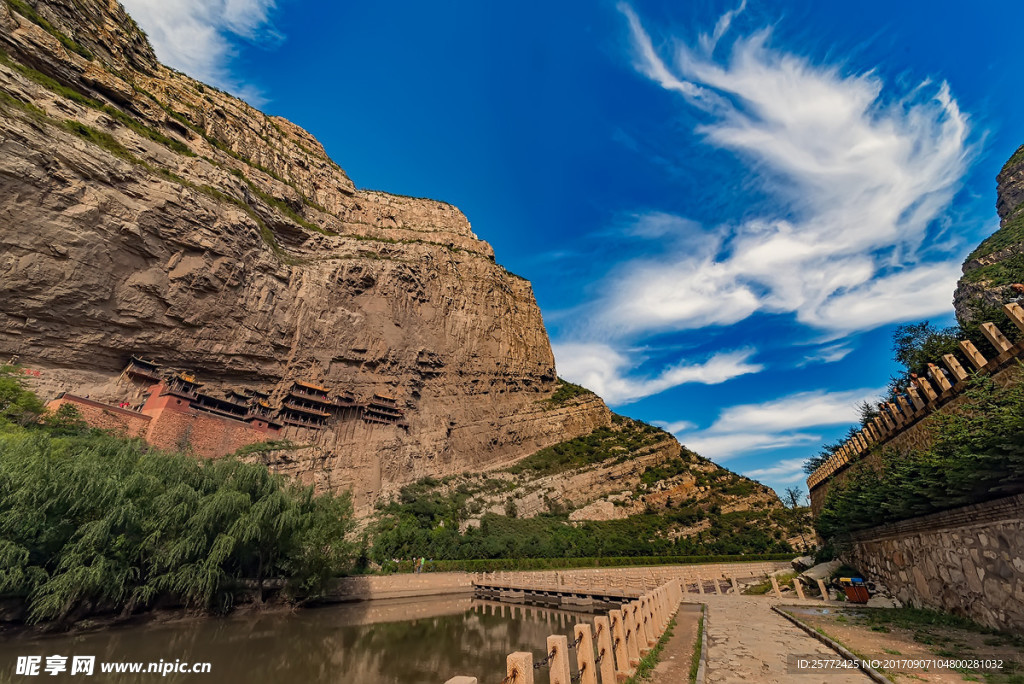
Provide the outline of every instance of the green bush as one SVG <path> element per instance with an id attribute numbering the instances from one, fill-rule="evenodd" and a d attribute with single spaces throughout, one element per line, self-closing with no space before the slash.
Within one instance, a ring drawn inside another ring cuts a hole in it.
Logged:
<path id="1" fill-rule="evenodd" d="M 242 463 L 232 458 L 209 461 L 155 451 L 142 442 L 87 429 L 73 409 L 63 409 L 39 422 L 11 421 L 12 408 L 25 404 L 25 391 L 12 390 L 11 373 L 0 374 L 0 595 L 23 598 L 30 622 L 68 620 L 89 613 L 115 611 L 128 613 L 151 606 L 159 597 L 179 601 L 192 608 L 225 610 L 253 581 L 260 601 L 266 579 L 287 579 L 290 594 L 299 598 L 322 594 L 327 580 L 349 567 L 353 548 L 344 539 L 352 524 L 349 496 L 313 496 L 312 489 L 297 487 L 259 465 Z"/>
<path id="2" fill-rule="evenodd" d="M 822 512 L 815 520 L 816 529 L 826 539 L 854 531 L 1024 491 L 1024 384 L 1017 382 L 1007 387 L 999 387 L 989 377 L 974 377 L 965 393 L 965 402 L 953 413 L 936 414 L 933 418 L 933 443 L 929 449 L 903 453 L 890 450 L 878 454 L 881 462 L 876 468 L 864 461 L 853 467 L 845 481 L 831 483 Z"/>

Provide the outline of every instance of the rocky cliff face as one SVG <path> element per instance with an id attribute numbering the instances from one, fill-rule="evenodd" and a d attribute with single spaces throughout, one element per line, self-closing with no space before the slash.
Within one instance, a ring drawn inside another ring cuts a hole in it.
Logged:
<path id="1" fill-rule="evenodd" d="M 326 490 L 351 489 L 362 511 L 383 491 L 421 477 L 496 467 L 611 422 L 602 400 L 587 394 L 559 402 L 549 400 L 558 385 L 548 338 L 529 283 L 505 271 L 459 210 L 447 203 L 359 190 L 307 131 L 159 64 L 142 32 L 114 0 L 2 0 L 0 15 L 0 356 L 19 355 L 20 362 L 39 372 L 36 386 L 44 395 L 66 390 L 116 402 L 125 391 L 117 376 L 132 353 L 196 373 L 208 388 L 245 387 L 278 392 L 297 378 L 364 397 L 380 391 L 398 397 L 409 427 L 346 421 L 320 432 L 290 428 L 289 438 L 312 448 L 263 455 L 271 465 Z"/>
<path id="2" fill-rule="evenodd" d="M 954 304 L 958 319 L 964 325 L 1003 318 L 999 310 L 1003 303 L 1016 295 L 1011 293 L 1010 285 L 1024 282 L 1024 145 L 1007 161 L 997 178 L 997 209 L 1000 219 L 1000 229 L 981 244 L 966 260 L 963 267 L 964 275 L 959 282 L 954 297 Z"/>

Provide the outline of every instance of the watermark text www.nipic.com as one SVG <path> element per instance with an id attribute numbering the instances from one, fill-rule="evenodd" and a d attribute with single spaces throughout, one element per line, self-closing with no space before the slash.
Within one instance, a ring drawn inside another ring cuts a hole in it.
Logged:
<path id="1" fill-rule="evenodd" d="M 61 655 L 39 656 L 18 656 L 15 667 L 15 674 L 23 676 L 54 675 L 62 674 L 91 676 L 97 673 L 122 673 L 153 674 L 163 676 L 171 674 L 206 674 L 211 672 L 212 666 L 207 662 L 193 663 L 183 662 L 179 659 L 174 661 L 138 662 L 96 661 L 96 656 L 65 656 Z"/>

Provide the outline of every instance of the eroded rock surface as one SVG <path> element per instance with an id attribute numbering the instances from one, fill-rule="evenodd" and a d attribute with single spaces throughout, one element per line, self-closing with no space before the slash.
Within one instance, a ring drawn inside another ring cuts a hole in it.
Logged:
<path id="1" fill-rule="evenodd" d="M 309 132 L 159 64 L 144 35 L 119 5 L 105 0 L 28 0 L 29 11 L 3 1 L 0 8 L 0 356 L 14 355 L 39 374 L 34 380 L 43 397 L 65 390 L 113 402 L 126 392 L 118 377 L 130 355 L 138 354 L 172 368 L 191 369 L 210 389 L 257 388 L 279 393 L 295 378 L 365 397 L 381 391 L 397 397 L 408 418 L 408 428 L 343 421 L 322 432 L 288 428 L 288 437 L 312 448 L 261 455 L 270 465 L 325 490 L 351 489 L 363 512 L 381 492 L 418 478 L 494 467 L 610 423 L 610 413 L 599 398 L 588 394 L 557 403 L 549 400 L 558 384 L 548 338 L 529 283 L 503 269 L 460 211 L 448 203 L 359 190 Z"/>

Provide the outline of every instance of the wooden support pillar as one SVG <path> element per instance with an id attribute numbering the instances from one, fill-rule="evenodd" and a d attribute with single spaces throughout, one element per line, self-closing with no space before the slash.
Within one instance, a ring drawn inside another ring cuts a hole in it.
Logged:
<path id="1" fill-rule="evenodd" d="M 731 577 L 730 579 L 732 588 L 733 589 L 733 593 L 738 595 L 739 593 L 737 582 L 735 577 Z"/>
<path id="2" fill-rule="evenodd" d="M 445 684 L 478 684 L 478 678 L 469 676 L 456 676 L 449 679 Z"/>
<path id="3" fill-rule="evenodd" d="M 611 629 L 612 641 L 615 657 L 615 671 L 618 679 L 628 677 L 631 670 L 629 662 L 630 660 L 628 645 L 625 636 L 625 623 L 622 610 L 609 610 L 609 617 Z"/>
<path id="4" fill-rule="evenodd" d="M 892 432 L 897 427 L 883 407 L 879 414 L 879 417 L 875 419 L 876 423 L 880 422 L 885 432 Z"/>
<path id="5" fill-rule="evenodd" d="M 547 653 L 552 654 L 549 666 L 549 684 L 572 684 L 568 644 L 568 638 L 564 635 L 549 635 L 546 642 Z"/>
<path id="6" fill-rule="evenodd" d="M 534 684 L 533 655 L 529 652 L 515 652 L 507 656 L 506 663 L 506 679 L 514 682 L 517 684 Z"/>
<path id="7" fill-rule="evenodd" d="M 985 358 L 969 340 L 963 340 L 958 343 L 961 350 L 967 358 L 970 364 L 977 370 L 979 370 L 987 364 L 987 360 Z"/>
<path id="8" fill-rule="evenodd" d="M 781 598 L 781 592 L 776 577 L 771 574 L 770 579 L 774 593 L 777 598 Z"/>
<path id="9" fill-rule="evenodd" d="M 888 408 L 889 414 L 895 425 L 898 428 L 902 427 L 906 421 L 898 406 L 892 402 L 887 402 L 886 407 Z"/>
<path id="10" fill-rule="evenodd" d="M 609 617 L 603 616 L 596 616 L 594 620 L 595 638 L 597 650 L 596 664 L 600 673 L 601 684 L 615 684 L 616 680 L 614 647 Z"/>
<path id="11" fill-rule="evenodd" d="M 941 357 L 944 364 L 958 383 L 968 379 L 968 374 L 953 354 L 946 354 Z"/>
<path id="12" fill-rule="evenodd" d="M 1012 302 L 1003 305 L 1003 310 L 1013 323 L 1017 326 L 1019 330 L 1024 331 L 1024 309 L 1017 302 Z"/>
<path id="13" fill-rule="evenodd" d="M 980 329 L 986 338 L 1000 354 L 1009 351 L 1013 346 L 994 323 L 986 322 L 980 325 Z"/>
<path id="14" fill-rule="evenodd" d="M 829 599 L 828 589 L 823 580 L 819 579 L 818 578 L 817 583 L 820 591 L 822 595 L 822 601 L 828 601 Z"/>
<path id="15" fill-rule="evenodd" d="M 721 595 L 721 590 L 719 582 L 717 578 L 713 578 L 713 580 L 715 587 L 715 592 L 717 595 Z"/>
<path id="16" fill-rule="evenodd" d="M 705 593 L 702 579 L 699 575 L 697 578 L 697 586 L 699 594 L 702 595 Z"/>
<path id="17" fill-rule="evenodd" d="M 793 583 L 794 589 L 799 599 L 805 599 L 805 597 L 800 579 L 797 577 L 793 579 Z"/>
<path id="18" fill-rule="evenodd" d="M 597 673 L 591 627 L 588 623 L 574 625 L 574 636 L 578 644 L 576 648 L 578 673 L 580 684 L 598 684 Z"/>

